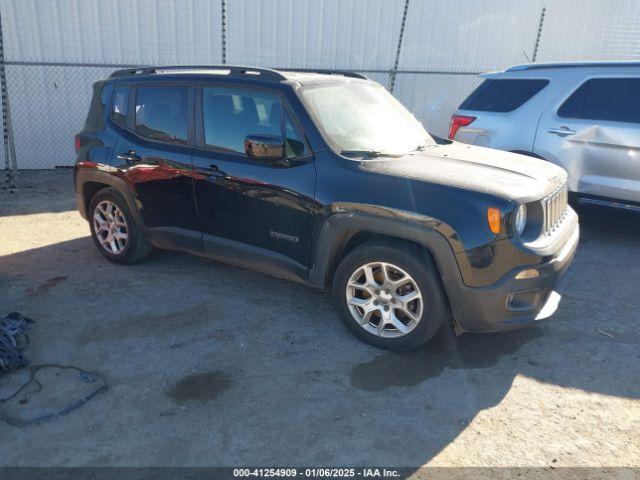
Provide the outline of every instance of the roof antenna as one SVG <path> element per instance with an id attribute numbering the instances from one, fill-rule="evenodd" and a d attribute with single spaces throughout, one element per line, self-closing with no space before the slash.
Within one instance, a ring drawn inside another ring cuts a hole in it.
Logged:
<path id="1" fill-rule="evenodd" d="M 532 63 L 531 60 L 525 50 L 523 48 L 522 52 L 525 57 L 526 58 L 528 63 Z"/>

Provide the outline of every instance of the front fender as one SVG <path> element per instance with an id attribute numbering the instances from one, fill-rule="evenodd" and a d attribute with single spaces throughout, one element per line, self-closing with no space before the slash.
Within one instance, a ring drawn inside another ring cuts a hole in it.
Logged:
<path id="1" fill-rule="evenodd" d="M 327 288 L 335 260 L 348 240 L 358 232 L 367 232 L 414 242 L 424 246 L 431 254 L 435 261 L 441 275 L 443 283 L 448 294 L 462 282 L 454 251 L 459 241 L 453 230 L 446 224 L 437 219 L 409 212 L 372 206 L 342 206 L 334 208 L 335 213 L 331 214 L 322 225 L 315 248 L 314 263 L 309 272 L 308 284 L 320 288 Z"/>

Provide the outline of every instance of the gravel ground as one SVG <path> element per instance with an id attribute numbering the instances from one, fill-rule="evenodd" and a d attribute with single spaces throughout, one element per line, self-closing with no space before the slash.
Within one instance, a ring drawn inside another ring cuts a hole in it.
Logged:
<path id="1" fill-rule="evenodd" d="M 456 338 L 445 332 L 420 351 L 402 355 L 379 351 L 358 341 L 341 325 L 325 292 L 181 253 L 156 251 L 143 263 L 125 267 L 110 264 L 94 248 L 86 222 L 76 212 L 70 171 L 21 172 L 17 192 L 0 192 L 0 314 L 18 311 L 36 320 L 27 354 L 35 364 L 69 364 L 102 373 L 110 388 L 70 414 L 24 429 L 0 423 L 0 461 L 2 465 L 152 466 L 265 465 L 512 466 L 640 466 L 640 227 L 627 221 L 594 214 L 582 215 L 582 237 L 564 301 L 553 319 L 533 329 L 490 335 L 466 335 Z M 24 405 L 4 405 L 14 413 L 36 412 L 76 399 L 83 387 L 72 374 L 43 376 L 43 390 Z M 26 374 L 0 376 L 0 392 L 6 392 Z"/>

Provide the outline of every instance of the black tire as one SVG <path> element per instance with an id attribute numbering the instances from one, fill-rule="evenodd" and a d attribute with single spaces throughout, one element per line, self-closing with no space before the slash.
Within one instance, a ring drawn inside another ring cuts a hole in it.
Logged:
<path id="1" fill-rule="evenodd" d="M 145 239 L 139 227 L 135 222 L 132 214 L 124 198 L 120 192 L 114 188 L 105 188 L 97 192 L 91 200 L 89 208 L 88 215 L 92 237 L 96 246 L 102 255 L 112 262 L 120 264 L 131 264 L 139 261 L 148 256 L 152 248 L 151 244 Z M 122 252 L 115 254 L 107 250 L 101 243 L 96 234 L 93 218 L 99 204 L 104 201 L 108 201 L 114 204 L 121 211 L 126 223 L 126 229 L 128 236 L 127 240 Z"/>
<path id="2" fill-rule="evenodd" d="M 440 328 L 450 317 L 448 302 L 442 287 L 439 273 L 430 256 L 421 249 L 413 245 L 401 242 L 383 241 L 370 241 L 356 248 L 343 258 L 334 275 L 332 285 L 332 294 L 335 307 L 343 323 L 358 337 L 365 342 L 379 348 L 396 351 L 408 351 L 421 347 L 434 337 Z M 424 303 L 421 316 L 414 329 L 402 336 L 395 338 L 385 338 L 369 332 L 362 327 L 351 314 L 347 301 L 347 285 L 350 278 L 355 271 L 364 265 L 373 262 L 386 262 L 401 268 L 415 280 L 422 296 Z"/>

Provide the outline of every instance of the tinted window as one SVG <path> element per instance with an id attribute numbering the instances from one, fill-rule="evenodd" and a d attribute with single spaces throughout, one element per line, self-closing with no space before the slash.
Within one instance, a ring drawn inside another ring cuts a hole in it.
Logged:
<path id="1" fill-rule="evenodd" d="M 564 103 L 557 112 L 559 116 L 569 118 L 588 119 L 640 123 L 640 78 L 615 78 L 603 79 L 590 79 L 580 86 Z"/>
<path id="2" fill-rule="evenodd" d="M 115 87 L 112 98 L 112 103 L 110 116 L 112 121 L 116 124 L 124 128 L 126 125 L 126 121 L 128 110 L 129 88 L 126 86 L 119 85 Z"/>
<path id="3" fill-rule="evenodd" d="M 290 115 L 286 110 L 284 122 L 285 130 L 285 153 L 286 157 L 293 157 L 305 154 L 307 152 L 305 144 Z"/>
<path id="4" fill-rule="evenodd" d="M 526 79 L 519 80 L 513 79 L 487 79 L 461 104 L 460 109 L 481 111 L 498 112 L 509 112 L 514 110 L 522 105 L 529 100 L 546 86 L 549 82 L 548 80 Z"/>
<path id="5" fill-rule="evenodd" d="M 135 131 L 142 136 L 154 140 L 183 144 L 187 144 L 188 118 L 188 87 L 166 87 L 146 86 L 136 88 L 135 127 Z"/>
<path id="6" fill-rule="evenodd" d="M 109 97 L 111 93 L 111 89 L 102 82 L 96 82 L 93 87 L 93 94 L 88 114 L 85 122 L 84 131 L 95 131 L 104 129 L 104 122 L 103 120 L 105 108 L 107 107 L 109 101 Z"/>
<path id="7" fill-rule="evenodd" d="M 267 93 L 238 89 L 214 87 L 203 87 L 202 103 L 205 143 L 209 146 L 244 154 L 244 140 L 247 135 L 254 134 L 260 134 L 281 136 L 281 107 L 280 100 L 277 96 Z"/>

